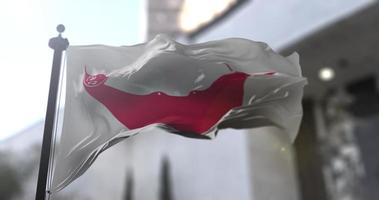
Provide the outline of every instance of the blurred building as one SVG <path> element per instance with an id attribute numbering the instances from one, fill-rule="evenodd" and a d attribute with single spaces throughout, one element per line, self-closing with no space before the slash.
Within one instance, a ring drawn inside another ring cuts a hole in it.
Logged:
<path id="1" fill-rule="evenodd" d="M 379 195 L 377 188 L 379 184 L 379 157 L 377 156 L 379 136 L 377 132 L 379 115 L 379 61 L 379 40 L 377 36 L 379 32 L 379 4 L 375 4 L 351 15 L 335 23 L 329 25 L 286 48 L 283 53 L 297 51 L 301 54 L 304 74 L 309 79 L 309 85 L 306 90 L 306 104 L 309 109 L 306 118 L 314 122 L 312 127 L 303 127 L 304 134 L 300 132 L 297 145 L 299 149 L 299 163 L 304 192 L 304 199 L 313 199 L 306 194 L 312 194 L 315 182 L 319 178 L 308 179 L 315 170 L 324 175 L 322 181 L 326 186 L 326 193 L 329 199 L 370 199 Z M 318 157 L 320 162 L 316 163 L 304 162 L 308 156 Z M 331 77 L 325 72 L 332 71 Z"/>
<path id="2" fill-rule="evenodd" d="M 178 21 L 179 21 L 179 15 L 181 10 L 180 10 L 183 4 L 183 0 L 164 0 L 162 1 L 147 1 L 147 8 L 148 12 L 147 13 L 148 17 L 147 24 L 148 22 L 147 31 L 147 40 L 153 39 L 157 34 L 164 33 L 173 38 L 179 37 L 181 33 Z"/>

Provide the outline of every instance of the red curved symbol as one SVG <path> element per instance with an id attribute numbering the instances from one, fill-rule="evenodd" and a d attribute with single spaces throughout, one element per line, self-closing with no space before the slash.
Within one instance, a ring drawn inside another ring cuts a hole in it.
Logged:
<path id="1" fill-rule="evenodd" d="M 108 77 L 103 74 L 98 74 L 93 76 L 85 72 L 83 84 L 87 92 L 94 98 L 101 103 L 123 124 L 130 129 L 140 128 L 153 123 L 164 123 L 180 131 L 191 132 L 200 135 L 208 130 L 220 120 L 223 115 L 227 113 L 230 109 L 241 106 L 243 101 L 244 87 L 244 82 L 249 75 L 245 73 L 237 72 L 224 75 L 213 82 L 209 88 L 199 91 L 195 90 L 190 92 L 188 96 L 171 96 L 161 92 L 156 92 L 145 95 L 136 95 L 113 88 L 105 84 Z"/>

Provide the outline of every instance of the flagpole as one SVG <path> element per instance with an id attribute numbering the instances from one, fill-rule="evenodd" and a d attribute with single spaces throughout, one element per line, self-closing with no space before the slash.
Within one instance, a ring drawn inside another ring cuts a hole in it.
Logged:
<path id="1" fill-rule="evenodd" d="M 49 40 L 49 47 L 54 50 L 52 69 L 50 80 L 50 84 L 47 109 L 45 120 L 44 131 L 42 145 L 40 163 L 39 169 L 37 186 L 36 193 L 36 200 L 45 200 L 47 192 L 46 191 L 47 179 L 49 167 L 50 154 L 54 125 L 58 90 L 61 67 L 62 54 L 67 48 L 69 44 L 68 40 L 64 38 L 60 34 L 64 32 L 65 28 L 61 23 L 56 29 L 60 35 Z"/>

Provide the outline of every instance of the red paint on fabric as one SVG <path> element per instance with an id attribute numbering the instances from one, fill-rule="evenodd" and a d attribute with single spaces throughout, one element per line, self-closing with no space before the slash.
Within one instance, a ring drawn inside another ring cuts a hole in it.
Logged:
<path id="1" fill-rule="evenodd" d="M 244 82 L 249 75 L 245 73 L 237 72 L 224 75 L 213 82 L 210 87 L 204 90 L 196 90 L 192 91 L 186 96 L 174 96 L 168 95 L 162 92 L 156 92 L 145 95 L 139 95 L 126 92 L 113 88 L 105 84 L 108 77 L 103 74 L 91 76 L 86 71 L 83 84 L 87 92 L 94 98 L 101 103 L 123 124 L 130 129 L 140 128 L 155 123 L 163 123 L 172 127 L 180 131 L 196 133 L 200 135 L 208 130 L 220 120 L 227 112 L 233 108 L 241 106 L 243 102 L 244 86 Z"/>

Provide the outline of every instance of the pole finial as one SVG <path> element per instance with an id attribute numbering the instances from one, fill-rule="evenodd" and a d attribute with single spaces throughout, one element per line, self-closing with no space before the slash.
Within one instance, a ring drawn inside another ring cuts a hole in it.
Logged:
<path id="1" fill-rule="evenodd" d="M 56 29 L 59 33 L 63 33 L 65 30 L 65 26 L 63 24 L 59 24 L 56 28 Z"/>
<path id="2" fill-rule="evenodd" d="M 49 47 L 50 47 L 55 50 L 62 51 L 66 50 L 69 45 L 69 43 L 67 39 L 63 38 L 62 39 L 61 32 L 62 34 L 65 30 L 65 26 L 61 24 L 59 24 L 56 28 L 56 29 L 59 33 L 60 34 L 56 37 L 50 39 L 49 43 Z"/>

